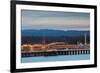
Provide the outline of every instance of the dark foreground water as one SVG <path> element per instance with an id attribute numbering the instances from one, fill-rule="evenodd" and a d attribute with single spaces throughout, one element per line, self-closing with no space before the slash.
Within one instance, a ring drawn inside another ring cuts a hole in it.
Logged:
<path id="1" fill-rule="evenodd" d="M 21 60 L 22 63 L 26 63 L 39 62 L 45 62 L 58 61 L 68 61 L 72 60 L 70 61 L 75 60 L 89 60 L 90 58 L 90 54 L 83 54 L 81 55 L 66 55 L 52 56 L 48 56 L 44 57 L 46 56 L 36 57 L 23 57 Z"/>

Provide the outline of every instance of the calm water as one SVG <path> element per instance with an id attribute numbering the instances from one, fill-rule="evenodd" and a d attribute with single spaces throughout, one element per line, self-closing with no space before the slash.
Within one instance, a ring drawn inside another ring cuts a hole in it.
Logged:
<path id="1" fill-rule="evenodd" d="M 21 59 L 21 62 L 24 63 L 39 62 L 44 62 L 57 61 L 63 61 L 76 60 L 86 60 L 90 59 L 90 54 L 85 54 L 83 55 L 63 55 L 55 56 L 51 56 L 43 57 L 45 56 L 37 57 L 26 57 L 25 59 L 25 57 Z"/>

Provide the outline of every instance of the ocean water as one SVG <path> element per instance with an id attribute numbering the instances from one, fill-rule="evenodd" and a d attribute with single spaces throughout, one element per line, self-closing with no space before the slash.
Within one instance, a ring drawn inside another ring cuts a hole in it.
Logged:
<path id="1" fill-rule="evenodd" d="M 34 57 L 25 57 L 21 58 L 21 62 L 23 63 L 27 63 L 38 62 L 47 62 L 60 61 L 66 61 L 79 60 L 89 60 L 90 58 L 90 54 L 84 54 L 80 55 L 64 55 L 52 56 L 48 56 Z"/>

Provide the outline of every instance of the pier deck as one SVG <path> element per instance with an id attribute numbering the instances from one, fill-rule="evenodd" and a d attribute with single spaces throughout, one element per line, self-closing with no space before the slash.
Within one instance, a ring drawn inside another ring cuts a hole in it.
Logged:
<path id="1" fill-rule="evenodd" d="M 90 54 L 90 49 L 71 49 L 69 50 L 65 50 L 55 51 L 51 51 L 37 52 L 31 52 L 33 51 L 29 52 L 22 52 L 21 55 L 23 57 L 31 57 L 44 56 L 51 56 L 64 55 L 75 55 L 86 54 Z"/>

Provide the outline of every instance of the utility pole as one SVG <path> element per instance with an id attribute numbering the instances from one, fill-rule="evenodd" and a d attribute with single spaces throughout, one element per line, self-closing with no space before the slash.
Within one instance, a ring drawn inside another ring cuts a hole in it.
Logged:
<path id="1" fill-rule="evenodd" d="M 87 38 L 86 33 L 84 34 L 85 38 L 85 45 L 87 45 Z"/>

